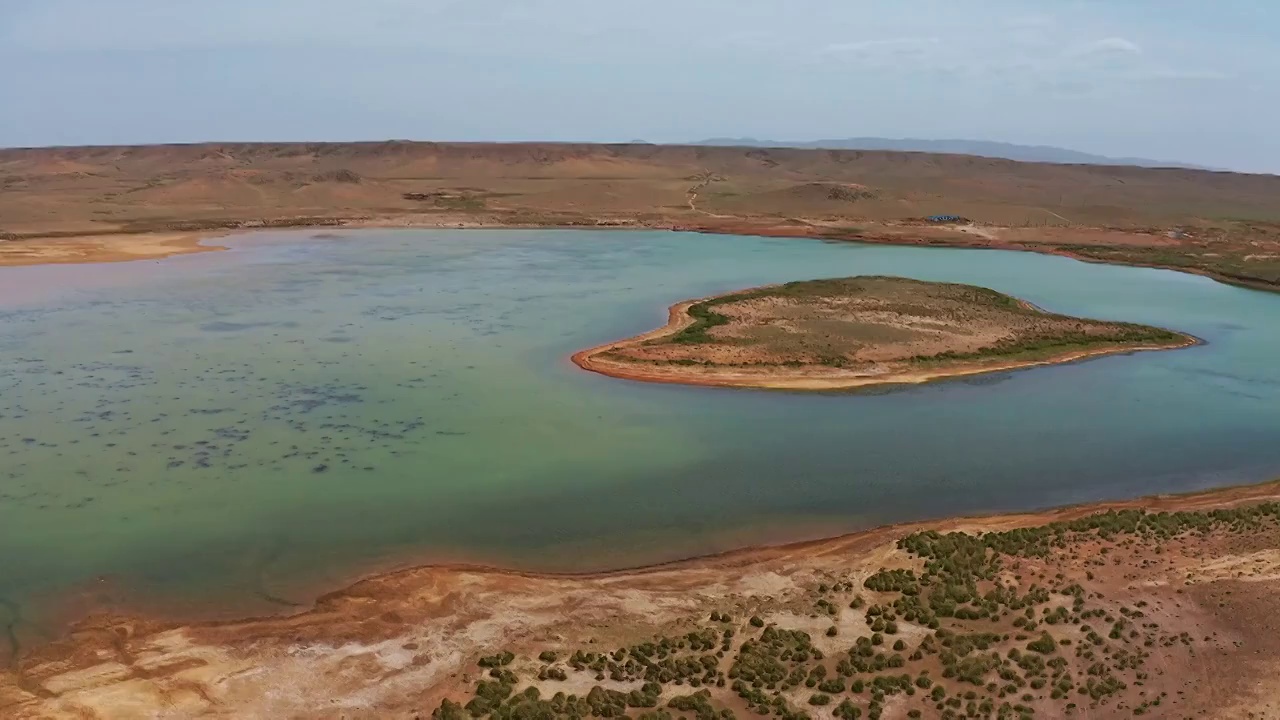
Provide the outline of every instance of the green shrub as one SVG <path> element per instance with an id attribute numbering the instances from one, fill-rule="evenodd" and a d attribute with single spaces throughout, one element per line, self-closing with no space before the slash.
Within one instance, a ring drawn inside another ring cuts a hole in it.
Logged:
<path id="1" fill-rule="evenodd" d="M 479 667 L 496 668 L 510 664 L 514 659 L 514 654 L 508 651 L 499 654 L 483 657 L 478 662 Z"/>
<path id="2" fill-rule="evenodd" d="M 460 704 L 444 699 L 439 707 L 432 712 L 432 720 L 467 720 L 467 715 Z"/>
<path id="3" fill-rule="evenodd" d="M 1027 644 L 1027 649 L 1043 654 L 1050 654 L 1056 651 L 1058 646 L 1053 637 L 1044 631 L 1038 639 Z"/>

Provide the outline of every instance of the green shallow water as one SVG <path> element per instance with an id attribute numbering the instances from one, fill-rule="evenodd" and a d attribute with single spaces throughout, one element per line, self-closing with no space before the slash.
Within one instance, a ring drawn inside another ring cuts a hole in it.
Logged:
<path id="1" fill-rule="evenodd" d="M 116 265 L 0 269 L 0 613 L 35 628 L 68 592 L 228 612 L 254 611 L 297 600 L 365 568 L 421 560 L 466 560 L 551 570 L 596 569 L 669 559 L 754 542 L 813 537 L 895 521 L 1197 489 L 1280 476 L 1280 297 L 1165 271 L 1093 265 L 1038 255 L 649 232 L 369 231 L 316 240 L 308 232 L 237 238 L 231 252 Z M 676 300 L 770 282 L 856 274 L 885 274 L 982 284 L 1060 312 L 1156 324 L 1208 339 L 1208 345 L 891 391 L 853 394 L 794 394 L 638 384 L 582 373 L 566 361 L 571 351 L 655 327 Z"/>

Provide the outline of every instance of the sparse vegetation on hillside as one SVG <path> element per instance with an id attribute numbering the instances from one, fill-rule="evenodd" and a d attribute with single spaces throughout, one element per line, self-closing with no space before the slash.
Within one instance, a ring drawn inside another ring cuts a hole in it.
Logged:
<path id="1" fill-rule="evenodd" d="M 0 150 L 0 240 L 54 239 L 77 235 L 343 224 L 373 220 L 454 227 L 460 221 L 500 226 L 634 226 L 972 247 L 999 247 L 1070 254 L 1104 261 L 1192 269 L 1229 281 L 1275 289 L 1280 280 L 1280 177 L 1185 170 L 1036 164 L 975 157 L 884 152 L 647 145 L 484 144 L 375 142 L 315 144 L 231 144 Z M 960 215 L 974 224 L 963 229 L 921 219 L 939 215 Z"/>
<path id="2" fill-rule="evenodd" d="M 508 667 L 534 667 L 530 661 L 509 661 L 510 651 L 482 658 L 478 666 L 489 670 L 466 702 L 445 699 L 432 715 L 437 720 L 472 718 L 614 718 L 730 720 L 743 714 L 799 720 L 824 707 L 841 720 L 882 717 L 890 706 L 909 717 L 1012 719 L 1073 716 L 1086 711 L 1161 716 L 1166 705 L 1181 701 L 1165 693 L 1146 693 L 1152 654 L 1194 649 L 1196 638 L 1163 630 L 1144 600 L 1130 608 L 1053 569 L 1053 558 L 1082 551 L 1104 555 L 1112 548 L 1139 547 L 1159 554 L 1165 544 L 1192 537 L 1237 536 L 1275 530 L 1280 522 L 1280 502 L 1267 502 L 1225 510 L 1171 512 L 1111 511 L 1037 526 L 985 533 L 920 531 L 898 541 L 912 565 L 880 569 L 856 584 L 847 580 L 819 584 L 808 592 L 815 617 L 835 616 L 840 623 L 864 623 L 867 629 L 836 652 L 818 646 L 808 632 L 783 626 L 795 616 L 756 613 L 741 621 L 718 609 L 702 617 L 700 629 L 609 651 L 576 650 L 561 663 L 556 652 L 542 651 L 538 659 L 564 671 L 558 681 L 581 674 L 599 681 L 585 696 L 558 689 L 544 665 L 536 683 L 516 676 Z M 1024 561 L 1044 560 L 1024 577 Z"/>

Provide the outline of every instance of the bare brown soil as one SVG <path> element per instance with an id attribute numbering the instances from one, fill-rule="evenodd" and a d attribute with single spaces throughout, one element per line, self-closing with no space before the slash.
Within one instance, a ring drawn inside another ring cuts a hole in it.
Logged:
<path id="1" fill-rule="evenodd" d="M 456 144 L 391 142 L 332 144 L 229 144 L 0 150 L 0 264 L 29 263 L 40 258 L 119 259 L 127 235 L 324 225 L 432 227 L 637 227 L 1036 251 L 1100 261 L 1176 268 L 1268 289 L 1280 284 L 1280 177 L 1190 170 L 1036 164 L 977 157 L 912 153 L 631 145 L 516 144 Z M 936 213 L 963 215 L 973 222 L 936 225 L 922 219 Z M 156 256 L 184 248 L 150 245 Z"/>
<path id="2" fill-rule="evenodd" d="M 666 327 L 573 354 L 572 361 L 583 369 L 625 379 L 713 386 L 824 390 L 888 384 L 911 384 L 955 377 L 1070 362 L 1104 355 L 1184 347 L 1198 343 L 1196 338 L 1155 328 L 1055 315 L 986 288 L 886 277 L 869 276 L 829 280 L 801 281 L 678 303 L 670 309 Z M 719 324 L 704 326 L 713 315 Z"/>
<path id="3" fill-rule="evenodd" d="M 859 638 L 871 635 L 865 610 L 896 595 L 864 587 L 880 569 L 919 568 L 921 562 L 897 545 L 898 539 L 927 530 L 970 533 L 1006 531 L 1091 516 L 1103 510 L 1196 511 L 1246 507 L 1280 498 L 1280 483 L 1270 483 L 1188 496 L 1162 497 L 1036 513 L 905 525 L 801 544 L 753 549 L 637 570 L 581 576 L 543 576 L 472 567 L 426 567 L 380 575 L 319 599 L 314 608 L 290 617 L 186 625 L 125 616 L 98 616 L 81 623 L 65 639 L 31 651 L 0 675 L 0 717 L 11 718 L 400 718 L 427 717 L 445 698 L 465 702 L 488 671 L 475 663 L 483 656 L 510 651 L 518 688 L 539 686 L 545 698 L 558 691 L 584 696 L 593 687 L 627 690 L 641 685 L 566 667 L 574 650 L 610 653 L 622 646 L 714 628 L 735 630 L 725 667 L 761 629 L 746 621 L 757 615 L 764 625 L 805 632 L 831 665 Z M 1020 611 L 995 620 L 946 620 L 953 632 L 1005 634 L 998 647 L 1021 648 L 1045 629 L 1072 643 L 1056 650 L 1083 686 L 1092 660 L 1077 655 L 1076 648 L 1113 664 L 1130 653 L 1146 654 L 1135 670 L 1113 670 L 1127 686 L 1096 701 L 1075 691 L 1059 702 L 1025 686 L 1011 698 L 1043 717 L 1132 718 L 1140 705 L 1151 717 L 1268 718 L 1280 713 L 1280 687 L 1274 683 L 1280 648 L 1280 527 L 1272 522 L 1243 533 L 1224 527 L 1158 541 L 1123 534 L 1075 541 L 1046 555 L 1006 558 L 1001 582 L 1020 589 L 1078 584 L 1088 616 L 1082 623 L 1044 624 L 1028 633 L 1013 625 Z M 920 706 L 939 716 L 924 690 L 887 696 L 883 717 L 900 718 Z M 982 688 L 946 679 L 936 653 L 910 665 L 913 678 L 923 670 L 954 697 Z M 901 639 L 908 649 L 920 645 L 931 631 L 901 617 L 880 650 Z M 806 704 L 814 690 L 801 685 L 785 694 L 792 706 L 828 718 L 832 708 Z M 741 699 L 727 688 L 710 687 L 715 705 L 746 714 Z M 1123 617 L 1121 637 L 1089 642 L 1087 625 L 1102 633 Z M 568 668 L 565 680 L 537 680 L 540 667 Z M 685 684 L 665 684 L 660 702 L 697 689 Z M 866 705 L 868 695 L 835 693 Z M 729 621 L 707 622 L 711 612 L 727 614 Z M 537 658 L 546 651 L 557 653 L 553 663 Z"/>
<path id="4" fill-rule="evenodd" d="M 0 266 L 13 266 L 110 262 L 120 262 L 162 258 L 176 255 L 211 251 L 222 249 L 215 245 L 202 244 L 202 240 L 219 234 L 214 232 L 157 232 L 151 233 L 120 235 L 89 235 L 65 237 L 38 242 L 0 242 Z"/>

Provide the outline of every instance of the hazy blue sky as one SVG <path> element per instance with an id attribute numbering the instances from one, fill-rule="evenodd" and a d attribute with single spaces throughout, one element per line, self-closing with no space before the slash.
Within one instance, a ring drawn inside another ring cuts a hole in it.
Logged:
<path id="1" fill-rule="evenodd" d="M 970 138 L 1057 145 L 1111 155 L 1131 155 L 1280 173 L 1280 0 L 0 0 L 0 145 L 139 143 L 212 140 L 481 139 L 624 140 L 679 141 L 721 136 L 803 139 L 854 136 Z"/>

